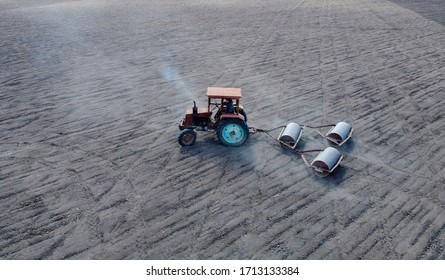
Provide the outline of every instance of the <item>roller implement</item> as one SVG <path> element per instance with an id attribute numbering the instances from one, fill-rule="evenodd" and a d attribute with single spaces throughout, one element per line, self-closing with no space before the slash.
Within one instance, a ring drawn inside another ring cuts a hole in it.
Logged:
<path id="1" fill-rule="evenodd" d="M 242 146 L 248 139 L 250 134 L 263 133 L 278 143 L 284 148 L 293 150 L 302 157 L 305 164 L 317 175 L 323 177 L 328 175 L 338 167 L 343 157 L 337 149 L 332 147 L 328 147 L 324 149 L 302 150 L 297 149 L 297 145 L 301 138 L 304 130 L 312 130 L 339 147 L 351 138 L 353 131 L 352 126 L 346 122 L 342 122 L 320 126 L 302 125 L 292 122 L 286 125 L 267 130 L 248 126 L 247 123 L 247 115 L 240 103 L 241 95 L 241 89 L 237 88 L 227 88 L 209 87 L 207 92 L 208 102 L 207 107 L 203 108 L 198 108 L 193 100 L 193 107 L 187 110 L 185 117 L 180 121 L 179 125 L 180 133 L 178 139 L 179 144 L 183 146 L 190 146 L 194 144 L 196 140 L 196 131 L 206 131 L 215 130 L 219 141 L 224 145 L 234 147 Z M 308 159 L 308 154 L 318 153 L 311 162 Z M 281 129 L 278 137 L 273 137 L 272 132 Z M 329 129 L 326 133 L 322 133 L 322 129 Z"/>

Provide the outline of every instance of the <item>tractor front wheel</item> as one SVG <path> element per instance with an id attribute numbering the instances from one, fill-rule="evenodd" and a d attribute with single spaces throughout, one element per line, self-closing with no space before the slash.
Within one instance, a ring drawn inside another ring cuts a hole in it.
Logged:
<path id="1" fill-rule="evenodd" d="M 219 140 L 223 145 L 235 147 L 240 146 L 246 142 L 249 136 L 249 129 L 246 123 L 239 119 L 225 119 L 220 121 L 217 130 L 217 135 Z"/>
<path id="2" fill-rule="evenodd" d="M 178 141 L 181 146 L 190 146 L 194 144 L 197 136 L 195 131 L 191 129 L 184 129 L 180 134 L 178 138 Z"/>

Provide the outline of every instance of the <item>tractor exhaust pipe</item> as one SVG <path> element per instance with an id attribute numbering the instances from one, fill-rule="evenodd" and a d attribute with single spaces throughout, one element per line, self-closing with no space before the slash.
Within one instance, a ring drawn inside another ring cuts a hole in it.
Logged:
<path id="1" fill-rule="evenodd" d="M 192 113 L 193 111 L 193 116 L 197 116 L 198 114 L 198 109 L 196 105 L 196 103 L 193 99 L 194 107 L 193 105 L 193 109 Z"/>

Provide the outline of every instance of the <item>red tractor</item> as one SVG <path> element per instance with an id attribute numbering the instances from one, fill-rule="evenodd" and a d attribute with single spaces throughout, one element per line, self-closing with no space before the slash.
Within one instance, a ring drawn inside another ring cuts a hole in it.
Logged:
<path id="1" fill-rule="evenodd" d="M 194 144 L 196 139 L 196 134 L 195 130 L 205 131 L 216 130 L 218 139 L 223 145 L 236 147 L 245 143 L 249 136 L 249 128 L 247 124 L 247 116 L 240 104 L 241 92 L 241 88 L 225 88 L 209 87 L 207 92 L 208 104 L 207 108 L 198 108 L 193 100 L 194 106 L 190 109 L 188 109 L 184 119 L 182 119 L 179 125 L 181 132 L 178 138 L 179 144 L 183 146 L 190 146 Z"/>

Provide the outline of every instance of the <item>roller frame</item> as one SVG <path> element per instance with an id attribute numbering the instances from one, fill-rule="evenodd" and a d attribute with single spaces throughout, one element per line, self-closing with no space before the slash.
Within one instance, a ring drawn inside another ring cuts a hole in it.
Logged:
<path id="1" fill-rule="evenodd" d="M 323 137 L 324 138 L 338 146 L 340 146 L 342 145 L 349 140 L 352 136 L 354 130 L 351 126 L 351 130 L 347 137 L 341 142 L 339 143 L 337 142 L 333 139 L 327 136 L 334 128 L 337 125 L 335 124 L 330 124 L 328 125 L 316 126 L 312 126 L 304 125 L 301 127 L 305 128 L 309 128 L 313 130 Z M 326 135 L 322 133 L 319 129 L 320 128 L 324 128 L 327 127 L 331 127 L 331 128 L 326 134 Z"/>

